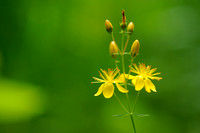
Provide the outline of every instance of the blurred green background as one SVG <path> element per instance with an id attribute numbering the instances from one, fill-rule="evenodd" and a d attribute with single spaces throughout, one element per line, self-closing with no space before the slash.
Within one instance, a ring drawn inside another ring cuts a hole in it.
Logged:
<path id="1" fill-rule="evenodd" d="M 136 113 L 150 114 L 150 116 L 141 118 L 136 116 L 134 118 L 138 133 L 200 133 L 200 68 L 200 1 L 196 0 L 127 0 L 120 1 L 112 0 L 99 0 L 93 1 L 89 0 L 79 1 L 61 0 L 53 1 L 33 0 L 29 1 L 23 0 L 1 0 L 0 3 L 0 133 L 114 133 L 128 133 L 132 132 L 131 123 L 129 117 L 119 118 L 113 117 L 113 115 L 124 113 L 114 97 L 108 100 L 102 96 L 94 97 L 94 95 L 97 91 L 99 84 L 91 84 L 93 75 L 98 77 L 98 69 L 114 68 L 114 64 L 112 59 L 109 55 L 108 47 L 111 40 L 110 35 L 106 32 L 104 23 L 106 19 L 110 20 L 114 27 L 114 33 L 116 40 L 120 45 L 121 39 L 119 23 L 121 22 L 121 10 L 124 9 L 128 22 L 133 21 L 135 25 L 135 29 L 130 41 L 129 46 L 135 39 L 139 40 L 141 45 L 140 54 L 135 61 L 151 65 L 158 68 L 158 72 L 162 73 L 163 80 L 154 82 L 157 88 L 158 92 L 148 94 L 143 90 L 137 105 Z M 125 97 L 116 90 L 120 97 Z M 133 89 L 129 92 L 135 96 Z M 125 62 L 129 63 L 128 56 Z"/>

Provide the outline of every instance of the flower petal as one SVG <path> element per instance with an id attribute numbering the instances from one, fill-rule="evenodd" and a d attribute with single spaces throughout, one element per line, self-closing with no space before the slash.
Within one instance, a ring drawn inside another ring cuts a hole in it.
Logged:
<path id="1" fill-rule="evenodd" d="M 131 81 L 134 86 L 136 85 L 136 81 L 138 77 L 139 76 L 132 76 L 131 78 L 133 79 Z"/>
<path id="2" fill-rule="evenodd" d="M 124 88 L 120 85 L 117 83 L 116 84 L 116 85 L 119 91 L 123 93 L 127 93 L 128 91 L 128 90 Z"/>
<path id="3" fill-rule="evenodd" d="M 134 76 L 129 74 L 125 74 L 125 77 L 128 79 L 132 79 L 136 77 Z"/>
<path id="4" fill-rule="evenodd" d="M 99 88 L 97 92 L 94 96 L 99 96 L 105 88 L 106 84 L 105 82 L 104 84 L 102 84 Z"/>
<path id="5" fill-rule="evenodd" d="M 149 94 L 151 92 L 150 87 L 148 83 L 148 79 L 149 80 L 148 78 L 146 81 L 145 79 L 145 89 Z"/>
<path id="6" fill-rule="evenodd" d="M 105 87 L 103 91 L 103 94 L 105 98 L 111 98 L 113 96 L 114 90 L 114 85 L 112 83 L 108 83 Z"/>
<path id="7" fill-rule="evenodd" d="M 132 83 L 135 87 L 136 83 L 136 79 L 138 78 L 135 78 L 131 80 Z"/>
<path id="8" fill-rule="evenodd" d="M 138 76 L 136 80 L 135 86 L 135 90 L 138 91 L 140 91 L 144 86 L 144 81 L 142 77 Z"/>
<path id="9" fill-rule="evenodd" d="M 150 81 L 152 80 L 147 79 L 146 82 L 151 90 L 155 92 L 157 92 L 156 89 L 155 85 Z"/>

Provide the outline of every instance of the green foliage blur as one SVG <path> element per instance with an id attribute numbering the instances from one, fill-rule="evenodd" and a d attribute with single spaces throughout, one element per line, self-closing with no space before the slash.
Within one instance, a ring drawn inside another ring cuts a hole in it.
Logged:
<path id="1" fill-rule="evenodd" d="M 115 67 L 113 60 L 110 56 L 108 48 L 112 37 L 106 32 L 104 23 L 107 18 L 113 23 L 115 39 L 120 46 L 121 39 L 119 22 L 121 22 L 121 10 L 124 9 L 128 22 L 133 21 L 135 25 L 135 29 L 131 37 L 128 49 L 130 49 L 132 42 L 137 38 L 140 42 L 141 46 L 139 54 L 134 63 L 140 62 L 158 68 L 156 72 L 161 72 L 162 81 L 154 81 L 158 92 L 148 94 L 143 89 L 136 108 L 136 113 L 150 114 L 146 117 L 134 117 L 135 121 L 135 125 L 138 133 L 200 133 L 200 68 L 200 1 L 196 0 L 125 0 L 121 1 L 115 0 L 76 0 L 72 1 L 68 0 L 49 1 L 45 0 L 1 0 L 0 3 L 0 113 L 0 133 L 129 133 L 133 132 L 131 123 L 128 117 L 113 117 L 113 115 L 124 113 L 122 109 L 113 96 L 111 99 L 105 99 L 102 95 L 94 97 L 100 84 L 91 84 L 93 75 L 98 77 L 98 72 L 100 68 L 105 69 Z M 132 102 L 136 94 L 133 88 L 130 92 L 132 95 Z M 129 63 L 129 58 L 126 57 L 127 68 Z M 116 90 L 120 97 L 125 97 Z"/>

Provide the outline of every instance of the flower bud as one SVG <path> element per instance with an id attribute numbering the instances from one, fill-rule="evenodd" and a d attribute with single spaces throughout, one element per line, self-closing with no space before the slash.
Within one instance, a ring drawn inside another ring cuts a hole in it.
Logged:
<path id="1" fill-rule="evenodd" d="M 108 20 L 106 20 L 105 23 L 105 27 L 107 31 L 107 32 L 112 33 L 113 29 L 113 27 L 110 21 Z"/>
<path id="2" fill-rule="evenodd" d="M 131 50 L 131 57 L 135 58 L 138 54 L 139 52 L 140 45 L 138 40 L 135 40 L 132 45 Z"/>
<path id="3" fill-rule="evenodd" d="M 116 41 L 112 41 L 110 44 L 109 49 L 110 55 L 115 59 L 116 59 L 118 51 L 118 48 L 115 42 Z"/>
<path id="4" fill-rule="evenodd" d="M 133 22 L 130 22 L 128 25 L 127 30 L 129 34 L 133 34 L 132 33 L 134 29 L 134 25 Z"/>
<path id="5" fill-rule="evenodd" d="M 124 30 L 125 30 L 125 29 L 127 25 L 126 20 L 125 12 L 126 11 L 122 10 L 122 22 L 120 24 L 121 29 Z"/>
<path id="6" fill-rule="evenodd" d="M 127 25 L 127 23 L 120 23 L 120 26 L 122 30 L 125 30 Z"/>

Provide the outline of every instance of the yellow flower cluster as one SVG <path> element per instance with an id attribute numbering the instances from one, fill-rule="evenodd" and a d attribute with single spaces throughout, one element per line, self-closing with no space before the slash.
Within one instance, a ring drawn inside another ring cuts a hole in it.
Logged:
<path id="1" fill-rule="evenodd" d="M 134 69 L 133 67 L 130 67 L 130 72 L 137 74 L 138 75 L 134 76 L 130 74 L 125 74 L 125 77 L 124 74 L 119 74 L 119 69 L 115 69 L 115 70 L 108 69 L 108 71 L 104 70 L 101 69 L 100 75 L 101 79 L 94 77 L 93 78 L 99 83 L 103 83 L 99 88 L 97 94 L 96 92 L 95 96 L 98 96 L 103 92 L 104 97 L 106 98 L 110 98 L 113 96 L 114 90 L 114 85 L 112 84 L 115 84 L 119 91 L 123 93 L 128 93 L 128 90 L 121 86 L 120 84 L 125 84 L 125 78 L 131 80 L 132 84 L 135 86 L 135 90 L 138 91 L 140 91 L 143 87 L 149 94 L 151 91 L 157 92 L 156 89 L 155 85 L 150 81 L 155 79 L 158 80 L 162 79 L 161 77 L 157 77 L 154 75 L 158 75 L 161 73 L 154 73 L 156 70 L 156 68 L 151 69 L 151 66 L 148 65 L 147 68 L 143 63 L 138 66 L 136 64 L 132 64 L 134 65 Z"/>
<path id="2" fill-rule="evenodd" d="M 155 77 L 161 73 L 154 73 L 156 70 L 156 68 L 151 69 L 151 66 L 146 66 L 142 63 L 137 66 L 136 64 L 133 64 L 133 61 L 138 55 L 140 47 L 140 44 L 138 40 L 135 40 L 132 44 L 131 48 L 129 52 L 125 52 L 127 47 L 130 36 L 131 36 L 135 26 L 133 22 L 131 22 L 127 25 L 126 19 L 125 12 L 126 11 L 122 10 L 122 21 L 120 24 L 122 36 L 122 46 L 121 51 L 115 41 L 113 33 L 113 26 L 109 20 L 105 20 L 105 27 L 108 33 L 112 34 L 112 40 L 109 47 L 109 51 L 111 56 L 115 61 L 116 64 L 118 56 L 119 55 L 121 55 L 122 59 L 122 65 L 123 71 L 121 75 L 117 64 L 115 65 L 117 66 L 115 70 L 108 69 L 108 71 L 104 70 L 101 69 L 100 74 L 101 79 L 99 78 L 93 77 L 96 81 L 91 83 L 103 83 L 99 88 L 95 96 L 99 96 L 102 92 L 105 98 L 110 98 L 113 96 L 114 92 L 114 84 L 115 84 L 119 91 L 123 93 L 129 93 L 127 85 L 129 85 L 128 81 L 131 80 L 132 85 L 135 86 L 135 90 L 138 91 L 142 90 L 142 88 L 146 88 L 144 89 L 149 93 L 152 91 L 157 93 L 155 85 L 150 81 L 155 79 L 158 80 L 163 79 L 160 77 Z M 125 66 L 124 57 L 125 53 L 130 55 L 131 57 L 131 66 L 130 66 L 128 74 L 125 74 Z M 125 44 L 123 43 L 124 41 L 125 34 L 127 34 L 127 40 Z M 132 67 L 132 63 L 133 65 L 135 67 Z"/>

